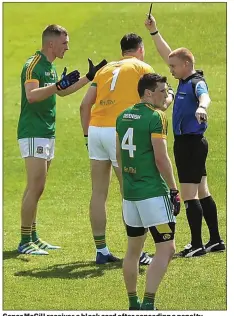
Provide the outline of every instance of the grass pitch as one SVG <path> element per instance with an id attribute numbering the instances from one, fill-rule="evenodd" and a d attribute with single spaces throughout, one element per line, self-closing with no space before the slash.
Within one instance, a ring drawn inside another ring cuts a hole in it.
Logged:
<path id="1" fill-rule="evenodd" d="M 4 200 L 3 309 L 8 310 L 123 310 L 129 308 L 120 264 L 97 267 L 94 263 L 95 251 L 89 221 L 88 208 L 91 191 L 88 154 L 84 145 L 79 116 L 79 105 L 87 87 L 73 95 L 57 99 L 57 122 L 56 155 L 49 173 L 46 189 L 39 205 L 38 225 L 40 234 L 45 240 L 63 246 L 60 251 L 51 252 L 49 256 L 43 257 L 18 256 L 15 250 L 19 242 L 20 230 L 20 203 L 25 184 L 24 164 L 20 156 L 16 138 L 17 125 L 20 108 L 20 75 L 22 66 L 28 57 L 40 48 L 41 34 L 46 25 L 54 23 L 61 24 L 68 29 L 70 37 L 70 49 L 63 60 L 56 60 L 58 73 L 62 72 L 64 65 L 70 70 L 77 68 L 84 75 L 88 69 L 87 58 L 92 58 L 94 62 L 99 62 L 103 57 L 110 61 L 120 58 L 119 42 L 124 33 L 137 32 L 143 37 L 146 50 L 146 61 L 154 67 L 155 71 L 168 76 L 173 87 L 176 88 L 176 81 L 171 77 L 167 67 L 156 53 L 153 43 L 144 26 L 145 13 L 149 11 L 149 4 L 144 3 L 3 3 L 4 65 Z M 159 29 L 172 48 L 184 46 L 192 50 L 196 58 L 198 68 L 203 69 L 209 86 L 212 103 L 208 111 L 210 124 L 206 134 L 210 146 L 207 164 L 210 189 L 217 203 L 219 214 L 220 232 L 226 241 L 226 3 L 155 3 L 152 13 L 156 15 Z M 226 253 L 223 254 L 210 254 L 201 258 L 173 260 L 158 292 L 156 300 L 158 308 L 164 310 L 226 310 Z M 113 177 L 108 200 L 108 219 L 107 238 L 108 246 L 114 254 L 123 258 L 126 246 L 126 238 L 121 216 L 120 196 L 116 179 Z M 176 245 L 178 251 L 190 240 L 184 207 L 177 221 Z M 139 293 L 142 298 L 144 288 L 145 268 L 141 268 L 139 280 Z M 150 235 L 147 240 L 145 249 L 153 254 L 154 246 Z M 172 131 L 169 127 L 169 150 L 172 158 Z M 24 22 L 19 26 L 11 22 L 23 18 Z M 208 238 L 207 228 L 204 224 L 204 243 Z M 171 108 L 167 113 L 171 123 Z"/>

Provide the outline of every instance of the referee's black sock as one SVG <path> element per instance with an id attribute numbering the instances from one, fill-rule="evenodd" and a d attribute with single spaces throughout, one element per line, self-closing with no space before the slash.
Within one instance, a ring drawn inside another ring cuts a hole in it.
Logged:
<path id="1" fill-rule="evenodd" d="M 220 236 L 218 228 L 218 222 L 217 209 L 216 204 L 211 195 L 207 197 L 202 199 L 200 199 L 200 201 L 203 211 L 203 215 L 209 230 L 210 236 L 210 241 L 215 243 L 220 241 Z"/>
<path id="2" fill-rule="evenodd" d="M 203 247 L 202 246 L 202 238 L 201 234 L 202 226 L 202 207 L 199 199 L 193 199 L 195 200 L 190 200 L 184 201 L 185 206 L 186 210 L 187 219 L 190 227 L 191 235 L 191 241 L 192 247 L 197 248 Z"/>

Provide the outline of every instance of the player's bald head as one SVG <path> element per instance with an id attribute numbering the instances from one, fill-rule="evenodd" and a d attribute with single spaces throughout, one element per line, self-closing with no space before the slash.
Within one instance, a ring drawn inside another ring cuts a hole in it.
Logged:
<path id="1" fill-rule="evenodd" d="M 48 41 L 52 40 L 53 38 L 58 37 L 62 35 L 63 35 L 67 36 L 68 34 L 67 30 L 63 27 L 59 25 L 53 24 L 48 26 L 44 29 L 44 30 L 42 34 L 42 43 L 43 45 Z"/>

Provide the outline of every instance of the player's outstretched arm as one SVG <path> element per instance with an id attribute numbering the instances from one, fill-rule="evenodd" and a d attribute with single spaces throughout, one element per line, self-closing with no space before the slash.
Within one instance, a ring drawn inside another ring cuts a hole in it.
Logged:
<path id="1" fill-rule="evenodd" d="M 157 28 L 156 21 L 155 19 L 151 14 L 149 19 L 148 14 L 147 17 L 145 21 L 145 25 L 146 27 L 149 31 L 153 40 L 157 50 L 160 55 L 167 64 L 168 64 L 168 57 L 172 50 L 171 49 L 168 44 L 163 38 L 159 32 Z"/>
<path id="2" fill-rule="evenodd" d="M 83 87 L 88 83 L 90 82 L 86 76 L 84 76 L 80 78 L 78 82 L 75 83 L 65 90 L 59 90 L 61 91 L 57 90 L 56 93 L 61 97 L 63 97 L 71 94 L 77 91 Z"/>
<path id="3" fill-rule="evenodd" d="M 27 99 L 29 103 L 33 103 L 42 101 L 57 93 L 64 93 L 64 95 L 69 94 L 69 92 L 65 92 L 63 91 L 69 90 L 70 86 L 75 86 L 78 82 L 79 84 L 80 73 L 76 70 L 68 74 L 67 75 L 64 71 L 62 78 L 57 82 L 56 83 L 46 87 L 39 87 L 39 81 L 37 80 L 32 81 L 34 82 L 26 82 L 25 85 L 25 90 Z M 87 78 L 87 82 L 89 82 L 88 80 Z"/>
<path id="4" fill-rule="evenodd" d="M 88 83 L 93 80 L 97 71 L 107 64 L 107 62 L 105 59 L 100 62 L 99 64 L 95 65 L 93 64 L 92 60 L 88 58 L 89 69 L 86 75 L 79 79 L 79 81 L 75 83 L 65 90 L 61 91 L 58 91 L 57 94 L 62 97 L 68 95 L 69 95 L 77 91 L 83 87 Z M 62 75 L 63 77 L 66 75 L 66 71 L 64 68 L 64 71 Z"/>
<path id="5" fill-rule="evenodd" d="M 92 106 L 95 104 L 97 93 L 97 87 L 95 86 L 90 86 L 90 87 L 87 92 L 82 101 L 80 107 L 80 111 L 81 123 L 84 135 L 86 138 L 88 135 L 88 130 L 90 119 Z"/>

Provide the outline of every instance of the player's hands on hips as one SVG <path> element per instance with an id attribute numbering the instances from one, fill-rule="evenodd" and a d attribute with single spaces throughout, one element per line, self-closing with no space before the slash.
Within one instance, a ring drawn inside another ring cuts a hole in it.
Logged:
<path id="1" fill-rule="evenodd" d="M 196 109 L 195 115 L 197 119 L 199 124 L 203 123 L 201 122 L 206 122 L 207 120 L 207 114 L 206 109 L 205 109 L 202 107 L 198 107 L 197 111 Z"/>
<path id="2" fill-rule="evenodd" d="M 170 189 L 170 196 L 171 202 L 173 205 L 174 213 L 173 211 L 175 217 L 176 216 L 180 213 L 180 200 L 179 191 L 176 189 Z"/>
<path id="3" fill-rule="evenodd" d="M 67 70 L 66 66 L 61 76 L 61 81 L 60 79 L 57 83 L 56 81 L 56 86 L 58 90 L 62 90 L 66 89 L 78 81 L 79 81 L 80 75 L 79 71 L 77 70 L 70 72 L 72 73 L 66 74 Z"/>
<path id="4" fill-rule="evenodd" d="M 87 79 L 91 81 L 93 80 L 97 71 L 107 64 L 107 61 L 104 59 L 98 64 L 95 66 L 93 64 L 92 60 L 88 58 L 89 66 L 89 70 L 87 74 L 86 75 Z"/>
<path id="5" fill-rule="evenodd" d="M 152 33 L 156 31 L 157 31 L 156 21 L 154 17 L 151 14 L 150 16 L 150 20 L 147 13 L 147 19 L 146 17 L 145 24 L 146 28 L 151 32 L 149 33 Z"/>

